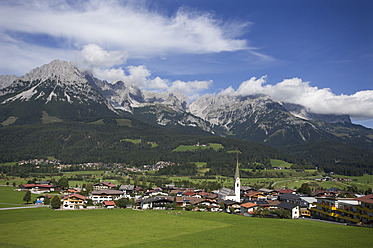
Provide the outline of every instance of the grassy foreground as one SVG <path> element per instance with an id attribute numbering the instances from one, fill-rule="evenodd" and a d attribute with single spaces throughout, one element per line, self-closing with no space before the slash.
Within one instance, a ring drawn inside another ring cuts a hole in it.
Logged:
<path id="1" fill-rule="evenodd" d="M 332 224 L 328 224 L 302 220 L 282 220 L 251 218 L 220 213 L 182 212 L 182 215 L 177 215 L 171 211 L 137 211 L 129 209 L 64 211 L 55 211 L 45 208 L 33 209 L 11 210 L 0 211 L 0 247 L 275 247 L 370 247 L 373 242 L 373 229 L 352 227 Z"/>

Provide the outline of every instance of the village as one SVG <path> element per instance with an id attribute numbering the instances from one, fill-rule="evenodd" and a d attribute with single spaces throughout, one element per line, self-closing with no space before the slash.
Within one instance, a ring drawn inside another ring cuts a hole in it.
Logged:
<path id="1" fill-rule="evenodd" d="M 204 189 L 177 187 L 172 184 L 161 187 L 155 186 L 145 190 L 140 186 L 131 184 L 123 185 L 116 185 L 107 181 L 96 183 L 88 187 L 67 187 L 63 188 L 51 184 L 51 181 L 37 181 L 31 184 L 23 184 L 16 190 L 40 195 L 35 202 L 37 206 L 50 204 L 53 209 L 64 210 L 76 210 L 104 208 L 108 209 L 117 208 L 131 208 L 137 210 L 178 210 L 199 211 L 222 212 L 250 217 L 283 218 L 297 219 L 302 218 L 317 219 L 355 225 L 373 226 L 373 194 L 361 195 L 351 193 L 335 188 L 313 191 L 305 184 L 297 190 L 289 189 L 281 189 L 255 188 L 241 185 L 237 161 L 233 189 L 225 187 L 209 192 Z M 327 178 L 321 180 L 331 180 Z"/>

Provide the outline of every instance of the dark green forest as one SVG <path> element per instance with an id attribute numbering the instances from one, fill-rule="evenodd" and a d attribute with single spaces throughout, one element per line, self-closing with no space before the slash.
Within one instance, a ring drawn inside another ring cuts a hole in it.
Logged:
<path id="1" fill-rule="evenodd" d="M 18 161 L 35 158 L 45 158 L 50 155 L 66 163 L 102 162 L 109 163 L 124 163 L 129 165 L 140 166 L 146 164 L 153 164 L 159 161 L 171 161 L 188 167 L 190 162 L 206 162 L 210 170 L 207 175 L 231 175 L 234 169 L 231 165 L 236 163 L 236 154 L 226 152 L 240 150 L 239 159 L 244 168 L 254 162 L 260 163 L 264 168 L 270 168 L 270 159 L 279 159 L 296 164 L 298 168 L 305 168 L 311 164 L 320 168 L 327 172 L 333 171 L 340 174 L 351 175 L 361 175 L 365 173 L 373 173 L 373 152 L 338 143 L 320 142 L 302 146 L 290 146 L 283 149 L 278 149 L 260 144 L 236 139 L 213 136 L 193 135 L 187 135 L 146 124 L 134 119 L 125 119 L 106 118 L 102 119 L 94 119 L 78 122 L 61 122 L 49 124 L 39 124 L 13 125 L 0 127 L 0 162 Z M 224 148 L 218 151 L 207 149 L 184 152 L 171 152 L 180 145 L 193 145 L 197 143 L 217 143 L 222 144 Z M 190 174 L 193 168 L 184 169 L 180 167 L 161 172 L 175 174 L 184 170 Z M 131 142 L 120 142 L 124 139 L 142 139 L 138 145 Z M 152 147 L 150 142 L 157 143 L 158 147 Z"/>

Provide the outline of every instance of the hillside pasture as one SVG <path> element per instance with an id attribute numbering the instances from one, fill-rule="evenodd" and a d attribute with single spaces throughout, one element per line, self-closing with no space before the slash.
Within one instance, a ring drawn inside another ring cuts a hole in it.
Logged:
<path id="1" fill-rule="evenodd" d="M 371 247 L 373 240 L 373 229 L 365 228 L 360 228 L 302 220 L 292 220 L 251 218 L 223 213 L 193 212 L 180 211 L 180 215 L 173 211 L 152 210 L 146 211 L 137 211 L 128 209 L 65 211 L 55 211 L 45 208 L 29 209 L 0 211 L 1 224 L 0 241 L 0 247 L 139 247 L 272 247 L 274 243 L 278 247 Z"/>
<path id="2" fill-rule="evenodd" d="M 272 167 L 278 167 L 291 168 L 292 164 L 281 160 L 274 159 L 270 159 L 270 164 L 271 162 Z"/>
<path id="3" fill-rule="evenodd" d="M 180 152 L 193 151 L 201 149 L 212 149 L 216 151 L 217 151 L 224 148 L 225 147 L 221 144 L 217 143 L 208 143 L 208 144 L 204 146 L 202 145 L 181 145 L 174 149 L 173 152 Z"/>

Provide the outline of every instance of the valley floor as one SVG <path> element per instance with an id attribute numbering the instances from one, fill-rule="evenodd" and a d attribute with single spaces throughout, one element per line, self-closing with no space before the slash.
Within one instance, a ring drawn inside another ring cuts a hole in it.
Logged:
<path id="1" fill-rule="evenodd" d="M 0 211 L 0 247 L 7 247 L 158 247 L 294 247 L 370 247 L 373 242 L 373 229 L 346 226 L 302 220 L 251 218 L 223 213 L 193 212 L 183 211 L 179 212 L 163 210 L 138 211 L 127 209 L 68 211 L 55 211 L 45 208 L 29 209 Z"/>

